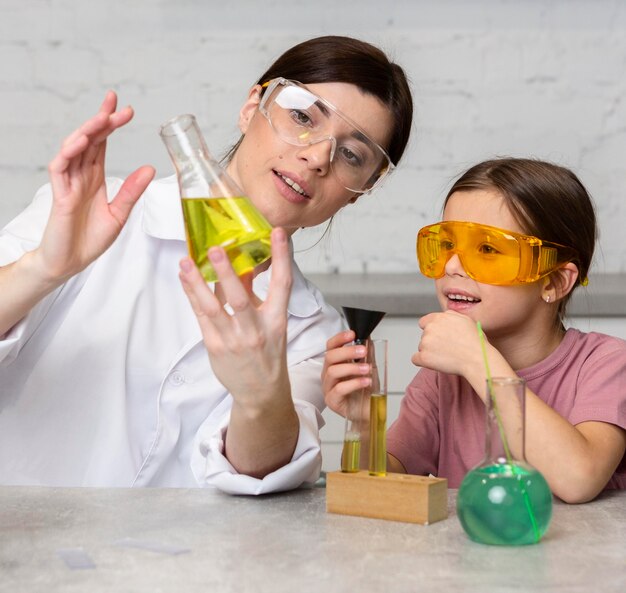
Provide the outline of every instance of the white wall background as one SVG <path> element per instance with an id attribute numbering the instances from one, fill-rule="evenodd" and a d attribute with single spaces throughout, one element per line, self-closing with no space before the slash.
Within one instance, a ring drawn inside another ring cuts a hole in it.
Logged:
<path id="1" fill-rule="evenodd" d="M 173 172 L 157 134 L 159 123 L 181 112 L 195 112 L 216 155 L 238 137 L 236 125 L 238 109 L 251 83 L 282 50 L 308 37 L 324 34 L 348 34 L 365 38 L 387 50 L 408 72 L 416 98 L 415 134 L 402 165 L 379 192 L 348 208 L 334 224 L 331 238 L 298 256 L 305 271 L 415 271 L 414 238 L 419 226 L 438 217 L 441 200 L 452 179 L 469 165 L 494 155 L 532 156 L 549 159 L 575 169 L 596 200 L 602 234 L 594 272 L 626 272 L 626 245 L 623 228 L 626 221 L 626 2 L 619 0 L 405 0 L 399 1 L 267 0 L 0 0 L 0 227 L 27 205 L 38 186 L 46 181 L 46 166 L 64 136 L 97 108 L 107 88 L 117 89 L 122 102 L 135 106 L 135 121 L 109 143 L 108 173 L 121 176 L 143 163 L 153 163 L 161 176 Z M 299 249 L 314 243 L 319 233 L 307 231 L 295 239 Z"/>

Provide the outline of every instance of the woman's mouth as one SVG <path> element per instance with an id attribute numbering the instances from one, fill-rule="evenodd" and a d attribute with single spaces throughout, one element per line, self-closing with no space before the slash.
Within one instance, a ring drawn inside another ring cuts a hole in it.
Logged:
<path id="1" fill-rule="evenodd" d="M 289 201 L 296 202 L 301 202 L 310 199 L 310 195 L 302 186 L 301 182 L 299 183 L 289 176 L 273 169 L 274 175 L 277 181 L 278 187 L 282 195 L 286 197 Z"/>

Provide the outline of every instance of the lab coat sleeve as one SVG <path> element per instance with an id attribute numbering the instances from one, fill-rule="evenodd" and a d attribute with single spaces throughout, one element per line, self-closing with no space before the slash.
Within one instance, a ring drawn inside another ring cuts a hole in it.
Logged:
<path id="1" fill-rule="evenodd" d="M 192 460 L 192 468 L 197 481 L 202 485 L 212 486 L 231 494 L 256 495 L 293 489 L 302 486 L 311 486 L 319 477 L 322 463 L 319 430 L 325 424 L 321 414 L 323 407 L 323 396 L 321 390 L 321 374 L 323 358 L 314 358 L 302 362 L 289 369 L 292 392 L 301 396 L 293 401 L 299 421 L 299 436 L 291 461 L 286 465 L 260 479 L 238 473 L 224 455 L 224 444 L 230 415 L 224 418 L 215 432 L 206 438 L 200 439 L 195 448 Z"/>
<path id="2" fill-rule="evenodd" d="M 49 218 L 53 199 L 51 186 L 47 183 L 38 190 L 29 206 L 0 231 L 0 267 L 10 264 L 21 258 L 24 254 L 37 248 L 39 245 Z M 75 276 L 66 283 L 52 292 L 35 305 L 28 314 L 4 335 L 0 335 L 0 366 L 11 364 L 16 358 L 22 348 L 38 329 L 54 305 L 58 314 L 57 322 L 60 323 L 64 311 L 63 307 L 69 307 L 84 283 L 90 268 Z M 114 196 L 120 185 L 119 179 L 107 179 L 108 196 Z M 58 300 L 62 301 L 63 305 L 59 306 Z M 50 327 L 49 331 L 54 331 L 54 327 Z"/>
<path id="3" fill-rule="evenodd" d="M 46 184 L 38 191 L 30 205 L 0 231 L 0 267 L 10 264 L 21 258 L 26 252 L 34 250 L 39 244 L 50 212 L 52 197 L 50 186 Z M 47 297 L 34 307 L 28 315 L 7 332 L 4 336 L 0 336 L 0 365 L 9 364 L 15 359 L 21 348 L 39 325 L 48 312 L 59 291 L 57 290 Z"/>

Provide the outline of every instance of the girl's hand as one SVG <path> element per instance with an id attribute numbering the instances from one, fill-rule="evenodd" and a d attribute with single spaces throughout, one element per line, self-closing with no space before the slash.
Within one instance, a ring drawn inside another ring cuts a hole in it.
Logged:
<path id="1" fill-rule="evenodd" d="M 467 377 L 473 369 L 478 368 L 484 375 L 484 365 L 479 335 L 476 324 L 471 318 L 453 311 L 448 311 L 428 314 L 420 319 L 419 324 L 423 331 L 417 352 L 411 358 L 412 364 L 441 372 L 459 375 Z"/>
<path id="2" fill-rule="evenodd" d="M 53 194 L 53 202 L 50 216 L 40 245 L 35 252 L 37 266 L 43 278 L 57 284 L 78 273 L 103 253 L 115 240 L 129 216 L 132 208 L 154 176 L 154 168 L 147 166 L 141 167 L 127 177 L 115 198 L 109 203 L 107 199 L 105 180 L 105 164 L 106 142 L 110 134 L 130 121 L 134 115 L 130 106 L 117 111 L 117 95 L 109 90 L 97 115 L 88 120 L 65 139 L 58 154 L 50 163 L 48 168 Z"/>
<path id="3" fill-rule="evenodd" d="M 365 358 L 367 348 L 363 345 L 349 345 L 355 338 L 355 334 L 351 329 L 337 334 L 328 340 L 322 375 L 322 384 L 326 405 L 337 414 L 346 417 L 348 410 L 350 395 L 361 390 L 371 384 L 370 365 L 358 360 Z"/>
<path id="4" fill-rule="evenodd" d="M 269 291 L 266 301 L 262 303 L 246 289 L 245 282 L 236 275 L 223 249 L 215 246 L 209 250 L 209 257 L 219 279 L 220 292 L 233 311 L 232 315 L 228 314 L 218 296 L 210 289 L 191 259 L 187 258 L 181 261 L 180 279 L 198 320 L 213 370 L 220 381 L 231 393 L 236 403 L 251 412 L 259 411 L 277 398 L 291 400 L 286 354 L 287 326 L 287 306 L 292 285 L 291 266 L 287 235 L 283 229 L 277 228 L 272 231 L 272 272 Z"/>

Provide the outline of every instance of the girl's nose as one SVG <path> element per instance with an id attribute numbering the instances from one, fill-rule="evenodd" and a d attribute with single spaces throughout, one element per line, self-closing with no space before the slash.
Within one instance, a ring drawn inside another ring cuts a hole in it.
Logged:
<path id="1" fill-rule="evenodd" d="M 445 268 L 445 274 L 449 276 L 453 276 L 457 275 L 467 277 L 465 270 L 457 253 L 453 253 L 446 263 Z"/>

